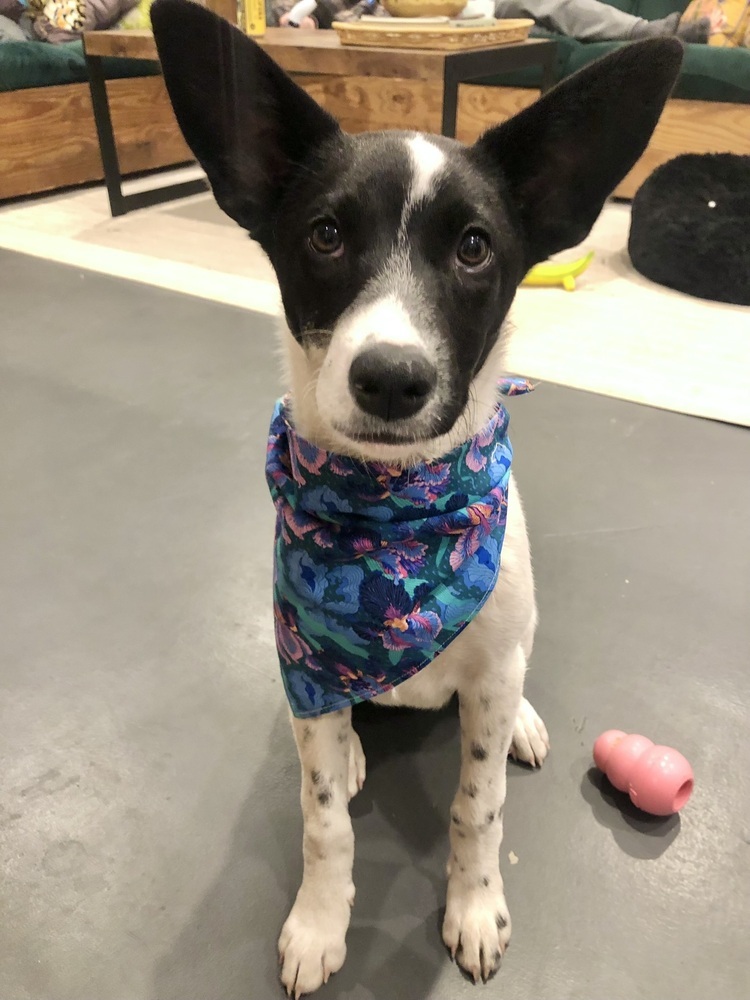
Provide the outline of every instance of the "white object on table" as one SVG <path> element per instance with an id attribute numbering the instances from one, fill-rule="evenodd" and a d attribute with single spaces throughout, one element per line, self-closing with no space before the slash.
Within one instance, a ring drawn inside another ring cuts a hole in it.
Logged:
<path id="1" fill-rule="evenodd" d="M 468 0 L 467 4 L 457 18 L 461 20 L 479 18 L 494 18 L 495 14 L 495 9 L 493 0 Z"/>
<path id="2" fill-rule="evenodd" d="M 291 27 L 298 27 L 304 18 L 312 15 L 317 6 L 317 0 L 301 0 L 290 10 L 287 24 Z"/>

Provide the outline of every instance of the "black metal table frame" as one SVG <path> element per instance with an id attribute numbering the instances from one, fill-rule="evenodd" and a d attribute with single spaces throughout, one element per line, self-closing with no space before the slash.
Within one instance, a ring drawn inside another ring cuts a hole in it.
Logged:
<path id="1" fill-rule="evenodd" d="M 490 49 L 470 50 L 450 53 L 445 59 L 443 84 L 442 135 L 455 139 L 459 85 L 480 78 L 493 76 L 535 66 L 542 66 L 541 93 L 545 92 L 553 86 L 557 44 L 554 40 L 542 39 L 529 44 L 508 45 Z"/>
<path id="2" fill-rule="evenodd" d="M 86 54 L 86 59 L 90 91 L 104 175 L 112 217 L 121 216 L 132 210 L 159 204 L 173 199 L 203 192 L 209 188 L 205 177 L 173 184 L 159 186 L 130 194 L 124 194 L 122 187 L 122 179 L 101 57 Z"/>

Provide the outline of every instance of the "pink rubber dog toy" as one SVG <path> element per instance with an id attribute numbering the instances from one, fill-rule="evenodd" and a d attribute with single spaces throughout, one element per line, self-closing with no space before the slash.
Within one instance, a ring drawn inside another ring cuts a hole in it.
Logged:
<path id="1" fill-rule="evenodd" d="M 694 776 L 691 766 L 684 756 L 673 748 L 656 745 L 644 736 L 610 730 L 599 736 L 595 742 L 593 752 L 595 764 L 608 778 L 614 787 L 629 794 L 630 799 L 640 809 L 656 816 L 666 816 L 680 811 L 690 798 L 694 785 Z"/>

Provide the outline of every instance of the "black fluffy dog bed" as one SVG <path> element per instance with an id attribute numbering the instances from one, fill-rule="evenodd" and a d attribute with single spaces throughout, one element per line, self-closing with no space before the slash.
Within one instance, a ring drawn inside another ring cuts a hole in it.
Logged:
<path id="1" fill-rule="evenodd" d="M 750 306 L 750 157 L 731 154 L 680 155 L 656 170 L 641 187 L 633 200 L 629 251 L 634 267 L 650 280 L 697 297 Z"/>

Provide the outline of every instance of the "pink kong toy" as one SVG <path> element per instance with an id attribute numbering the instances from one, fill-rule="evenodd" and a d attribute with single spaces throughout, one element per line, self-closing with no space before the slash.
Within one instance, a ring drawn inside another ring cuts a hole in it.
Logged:
<path id="1" fill-rule="evenodd" d="M 691 766 L 684 756 L 673 748 L 656 745 L 644 736 L 610 730 L 599 736 L 594 745 L 593 754 L 596 765 L 608 778 L 614 787 L 629 794 L 631 800 L 640 809 L 653 815 L 665 816 L 678 812 L 687 802 L 693 790 L 694 778 Z"/>

